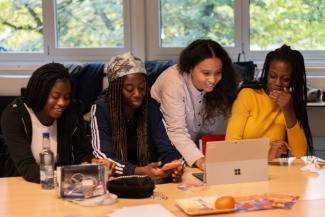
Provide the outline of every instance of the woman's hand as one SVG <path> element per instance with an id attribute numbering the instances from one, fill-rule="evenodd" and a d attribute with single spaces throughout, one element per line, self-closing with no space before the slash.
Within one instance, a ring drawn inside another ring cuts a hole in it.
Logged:
<path id="1" fill-rule="evenodd" d="M 287 128 L 291 128 L 297 123 L 297 119 L 295 113 L 294 107 L 293 106 L 293 102 L 291 94 L 287 88 L 284 88 L 283 91 L 275 90 L 271 91 L 269 96 L 270 96 L 273 101 L 281 108 L 284 114 Z"/>
<path id="2" fill-rule="evenodd" d="M 181 181 L 182 176 L 184 172 L 183 160 L 175 160 L 169 163 L 164 164 L 162 168 L 160 168 L 164 171 L 165 171 L 170 174 L 171 171 L 171 175 L 173 178 L 173 182 L 177 182 Z"/>
<path id="3" fill-rule="evenodd" d="M 203 157 L 199 159 L 195 162 L 195 164 L 200 170 L 204 170 L 205 166 L 205 158 Z"/>
<path id="4" fill-rule="evenodd" d="M 163 170 L 158 167 L 161 166 L 161 162 L 153 162 L 151 163 L 150 163 L 146 166 L 140 167 L 136 167 L 134 173 L 138 175 L 148 175 L 152 180 L 156 180 L 167 177 L 169 174 Z"/>
<path id="5" fill-rule="evenodd" d="M 286 110 L 291 109 L 293 105 L 292 102 L 292 98 L 291 94 L 288 89 L 284 87 L 285 88 L 281 91 L 282 90 L 272 90 L 269 95 L 271 98 L 281 109 Z"/>
<path id="6" fill-rule="evenodd" d="M 101 159 L 93 158 L 91 162 L 93 164 L 102 164 L 108 169 L 109 173 L 109 175 L 112 175 L 114 173 L 115 169 L 115 163 L 107 159 Z"/>
<path id="7" fill-rule="evenodd" d="M 274 140 L 276 141 L 272 141 L 270 145 L 271 146 L 268 153 L 268 161 L 271 161 L 276 158 L 280 155 L 283 154 L 287 154 L 287 152 L 289 148 L 288 144 L 284 141 L 278 140 Z"/>

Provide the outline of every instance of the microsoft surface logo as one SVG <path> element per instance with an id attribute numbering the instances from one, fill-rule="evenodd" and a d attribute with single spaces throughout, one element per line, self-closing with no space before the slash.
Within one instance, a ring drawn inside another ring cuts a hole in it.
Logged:
<path id="1" fill-rule="evenodd" d="M 237 169 L 234 169 L 234 174 L 237 175 L 241 175 L 241 171 L 238 167 Z"/>

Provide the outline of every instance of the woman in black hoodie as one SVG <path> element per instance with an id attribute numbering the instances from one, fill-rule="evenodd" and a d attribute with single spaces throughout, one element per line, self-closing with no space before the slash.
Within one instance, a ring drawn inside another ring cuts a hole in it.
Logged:
<path id="1" fill-rule="evenodd" d="M 51 151 L 53 151 L 57 165 L 64 165 L 77 164 L 85 162 L 91 163 L 103 163 L 110 168 L 114 165 L 110 160 L 104 159 L 96 159 L 92 154 L 92 148 L 86 137 L 85 127 L 83 122 L 79 104 L 71 100 L 71 81 L 70 76 L 67 70 L 62 64 L 55 63 L 51 63 L 42 66 L 35 71 L 29 81 L 23 97 L 16 99 L 6 107 L 2 114 L 1 122 L 1 126 L 9 154 L 9 161 L 13 162 L 14 166 L 7 166 L 11 171 L 7 171 L 7 174 L 21 175 L 28 181 L 40 183 L 39 154 L 42 148 L 42 132 L 50 132 Z"/>

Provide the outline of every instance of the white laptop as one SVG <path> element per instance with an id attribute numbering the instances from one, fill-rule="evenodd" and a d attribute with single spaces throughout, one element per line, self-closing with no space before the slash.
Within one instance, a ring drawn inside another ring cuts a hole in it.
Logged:
<path id="1" fill-rule="evenodd" d="M 264 181 L 268 180 L 268 161 L 269 139 L 265 138 L 261 138 L 257 139 L 248 139 L 232 141 L 215 141 L 207 143 L 206 152 L 206 165 L 204 173 L 204 180 L 208 185 L 221 184 L 228 184 L 245 182 Z"/>

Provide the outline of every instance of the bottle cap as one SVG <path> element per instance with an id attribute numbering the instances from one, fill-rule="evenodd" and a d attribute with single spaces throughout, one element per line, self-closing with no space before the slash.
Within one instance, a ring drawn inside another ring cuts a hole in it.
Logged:
<path id="1" fill-rule="evenodd" d="M 49 138 L 49 132 L 43 132 L 43 138 Z"/>

